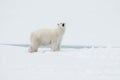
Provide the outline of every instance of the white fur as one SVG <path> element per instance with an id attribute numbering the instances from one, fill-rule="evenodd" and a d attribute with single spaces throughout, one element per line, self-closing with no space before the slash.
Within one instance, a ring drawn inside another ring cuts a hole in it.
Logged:
<path id="1" fill-rule="evenodd" d="M 39 46 L 44 45 L 49 45 L 50 44 L 51 45 L 51 49 L 54 51 L 59 51 L 60 49 L 61 42 L 63 35 L 65 31 L 65 25 L 64 27 L 61 25 L 65 23 L 61 23 L 57 25 L 59 26 L 55 29 L 44 29 L 38 30 L 34 32 L 32 32 L 31 37 L 31 44 L 29 50 L 29 52 L 37 52 Z"/>

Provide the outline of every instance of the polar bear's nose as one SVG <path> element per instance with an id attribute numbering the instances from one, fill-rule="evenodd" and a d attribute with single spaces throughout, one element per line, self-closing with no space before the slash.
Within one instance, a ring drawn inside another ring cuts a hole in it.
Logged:
<path id="1" fill-rule="evenodd" d="M 64 23 L 62 25 L 64 28 Z"/>

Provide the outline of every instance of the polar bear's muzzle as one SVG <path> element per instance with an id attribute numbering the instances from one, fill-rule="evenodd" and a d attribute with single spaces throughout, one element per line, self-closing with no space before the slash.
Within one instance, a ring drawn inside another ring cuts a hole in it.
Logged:
<path id="1" fill-rule="evenodd" d="M 63 22 L 62 26 L 64 27 L 65 25 Z"/>

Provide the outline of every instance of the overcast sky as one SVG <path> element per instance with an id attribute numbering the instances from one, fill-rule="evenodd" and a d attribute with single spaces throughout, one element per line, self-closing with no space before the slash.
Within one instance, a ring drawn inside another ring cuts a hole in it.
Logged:
<path id="1" fill-rule="evenodd" d="M 42 28 L 53 28 L 57 26 L 57 23 L 61 22 L 65 22 L 66 24 L 66 33 L 64 36 L 63 40 L 63 44 L 67 44 L 72 45 L 70 44 L 79 45 L 97 45 L 116 46 L 120 46 L 120 0 L 0 0 L 0 43 L 29 43 L 29 36 L 32 31 Z"/>

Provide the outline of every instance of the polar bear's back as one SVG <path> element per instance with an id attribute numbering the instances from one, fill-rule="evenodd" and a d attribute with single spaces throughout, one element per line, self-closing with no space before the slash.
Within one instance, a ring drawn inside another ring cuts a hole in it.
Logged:
<path id="1" fill-rule="evenodd" d="M 35 33 L 40 36 L 41 35 L 45 34 L 44 35 L 44 36 L 47 35 L 45 36 L 50 35 L 53 33 L 53 29 L 41 29 L 34 32 Z"/>

